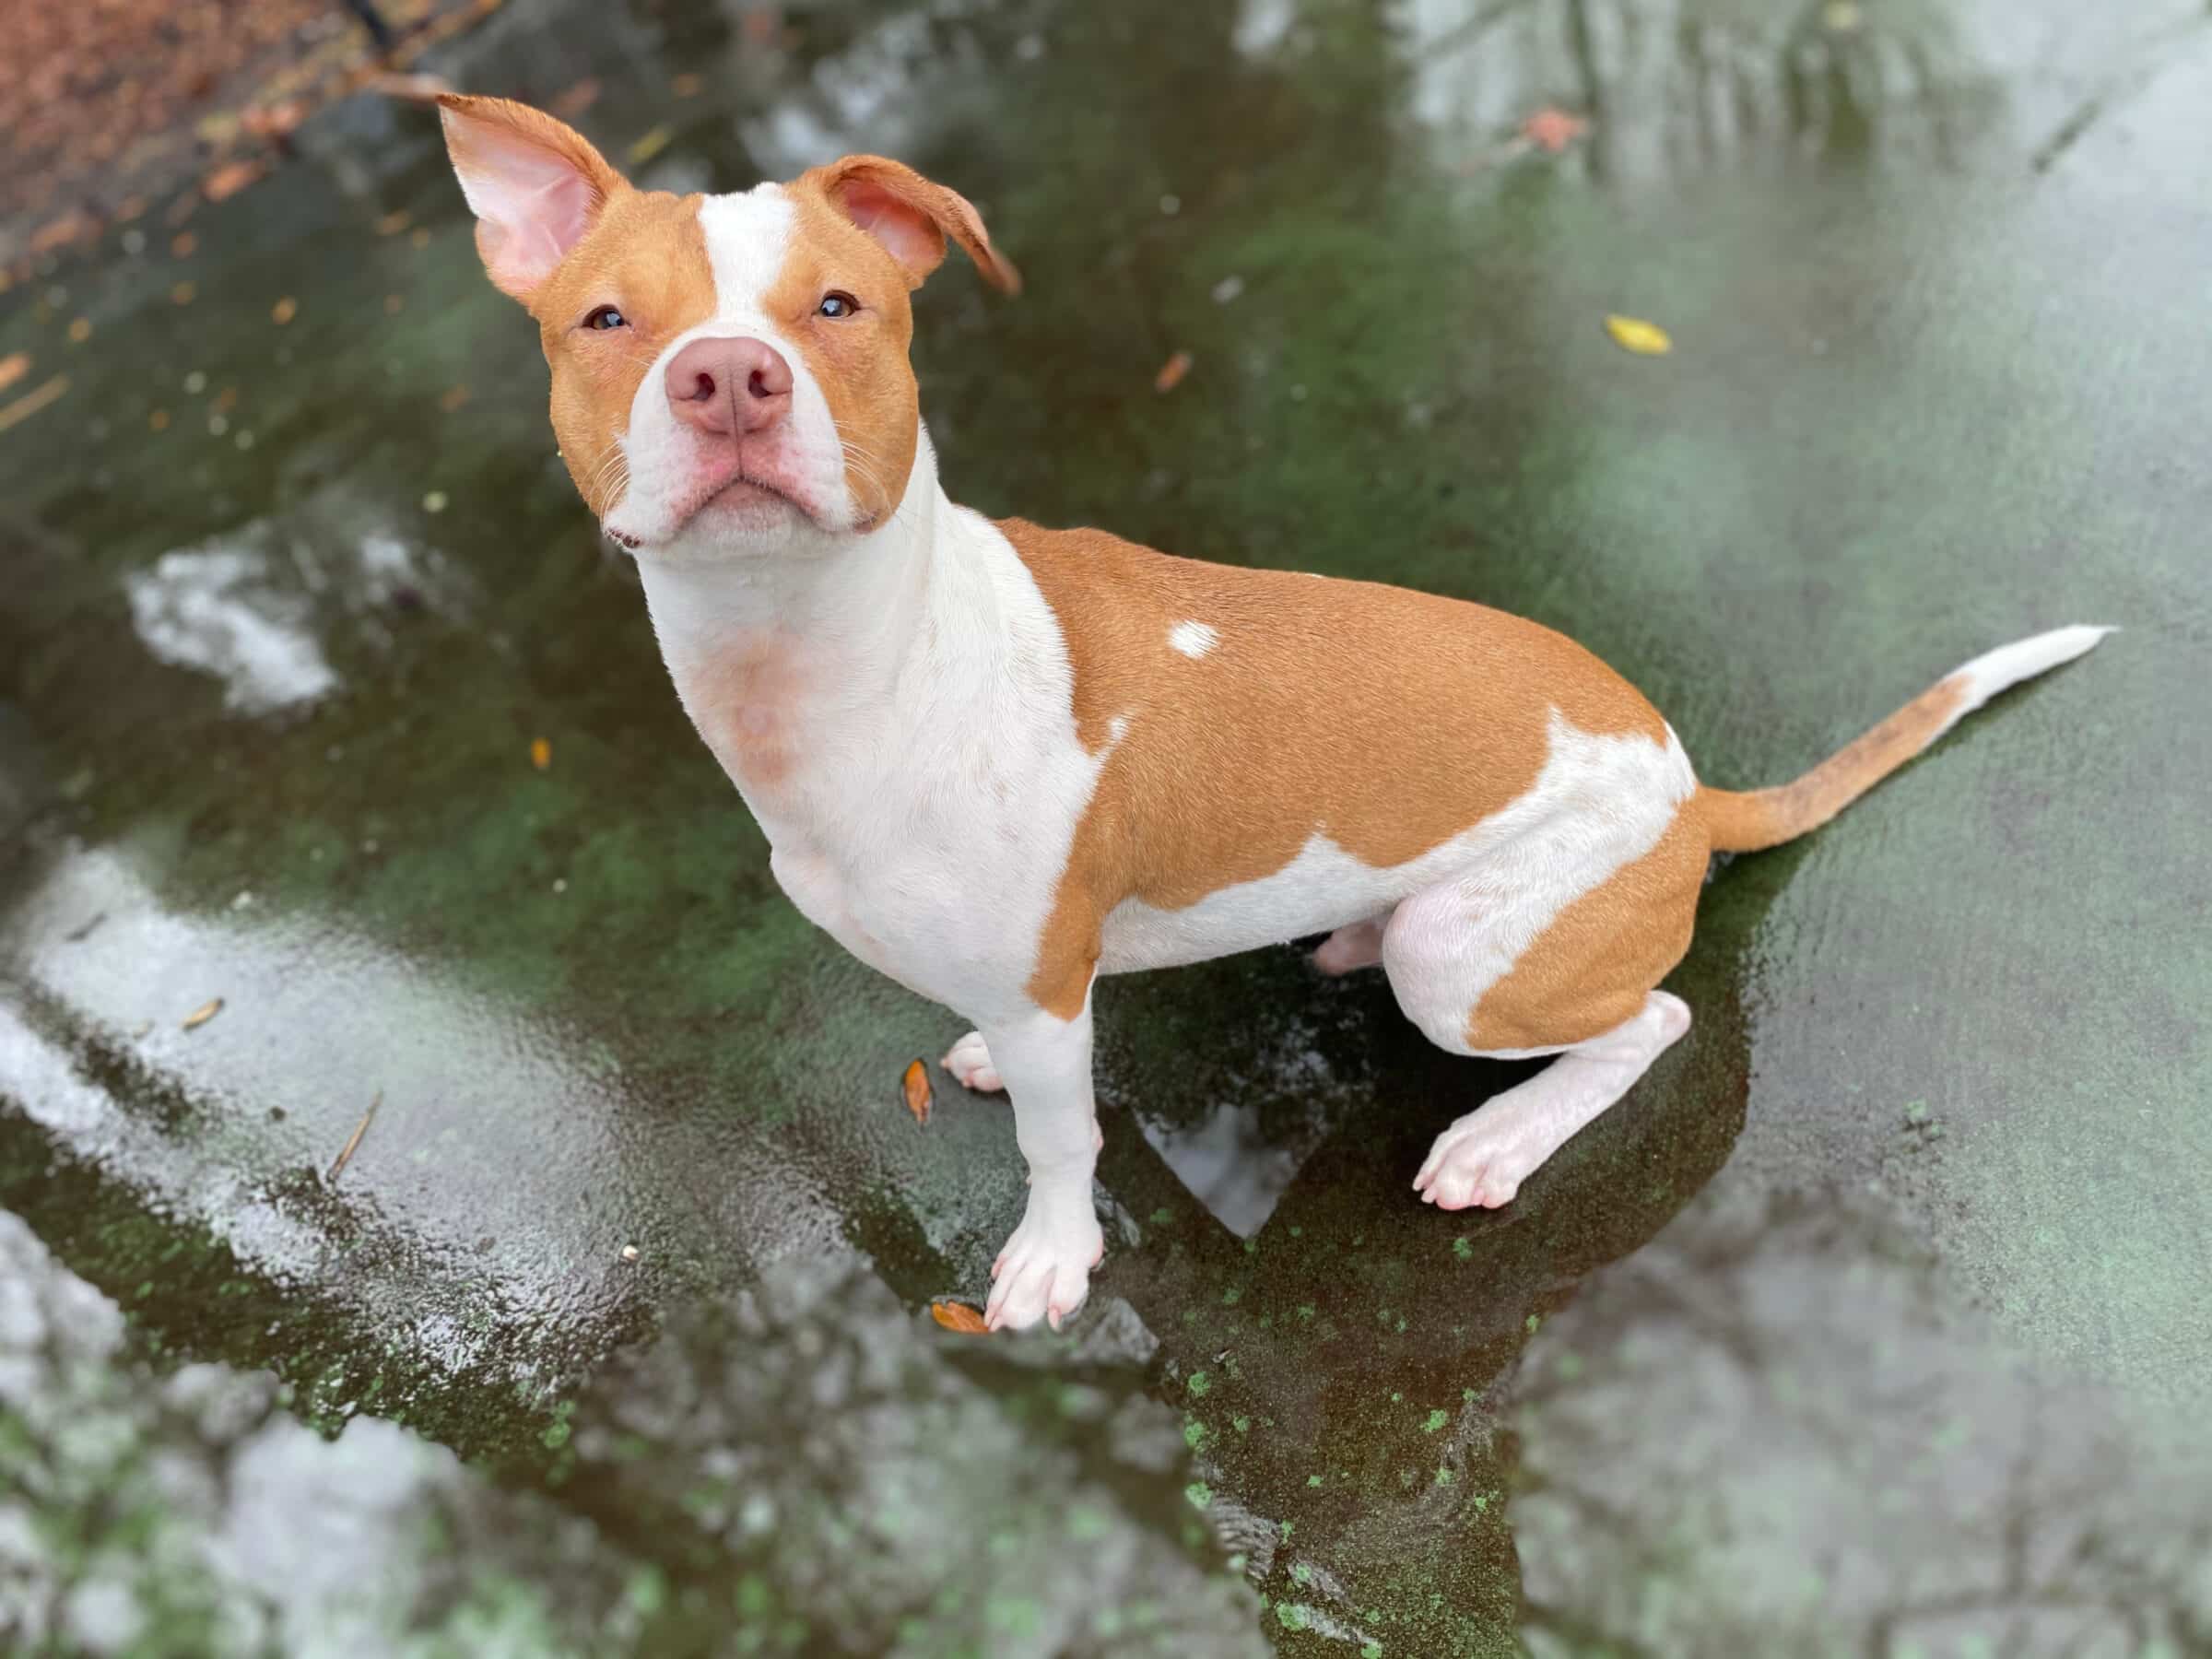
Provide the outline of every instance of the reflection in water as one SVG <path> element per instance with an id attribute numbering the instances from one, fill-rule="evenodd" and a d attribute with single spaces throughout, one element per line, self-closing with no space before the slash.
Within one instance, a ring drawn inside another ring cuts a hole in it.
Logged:
<path id="1" fill-rule="evenodd" d="M 319 697 L 338 684 L 312 628 L 312 606 L 301 596 L 273 585 L 267 561 L 260 551 L 249 547 L 220 547 L 169 553 L 127 580 L 134 625 L 143 643 L 160 661 L 216 676 L 226 683 L 225 705 L 245 712 L 262 712 Z"/>
<path id="2" fill-rule="evenodd" d="M 1246 1099 L 1219 1100 L 1194 1126 L 1168 1125 L 1139 1113 L 1136 1120 L 1145 1136 L 1185 1186 L 1228 1229 L 1241 1238 L 1250 1238 L 1258 1231 L 1298 1171 L 1300 1153 L 1274 1142 L 1265 1130 L 1258 1102 Z"/>
<path id="3" fill-rule="evenodd" d="M 1172 1412 L 1146 1399 L 1135 1372 L 1052 1370 L 967 1347 L 913 1318 L 853 1259 L 771 1270 L 757 1291 L 683 1320 L 556 1412 L 553 1496 L 500 1488 L 396 1424 L 362 1418 L 328 1443 L 289 1418 L 273 1379 L 201 1365 L 156 1382 L 125 1359 L 124 1324 L 115 1306 L 59 1268 L 21 1222 L 0 1211 L 0 1633 L 9 1652 L 360 1655 L 818 1653 L 942 1655 L 1261 1654 L 1250 1592 L 1193 1557 L 1182 1539 L 1197 1527 L 1181 1490 L 1185 1448 Z"/>
<path id="4" fill-rule="evenodd" d="M 1880 1218 L 1854 1206 L 1782 1197 L 1700 1206 L 1600 1280 L 1531 1347 L 1521 1395 L 1525 1489 L 1512 1505 L 1528 1597 L 1530 1642 L 1539 1653 L 1831 1653 L 2174 1654 L 2212 1651 L 2212 1457 L 2112 1394 L 2030 1375 L 1945 1294 L 1938 1274 Z"/>
<path id="5" fill-rule="evenodd" d="M 168 552 L 124 578 L 134 627 L 141 642 L 159 661 L 220 678 L 228 708 L 253 715 L 308 702 L 337 689 L 342 677 L 330 661 L 331 652 L 355 641 L 379 647 L 390 641 L 380 615 L 388 607 L 456 610 L 465 585 L 384 528 L 360 528 L 359 520 L 375 518 L 338 489 L 299 509 L 299 520 L 281 527 L 275 521 L 254 521 L 205 546 Z M 341 621 L 350 625 L 343 640 L 335 632 Z"/>
<path id="6" fill-rule="evenodd" d="M 1197 1069 L 1203 1086 L 1189 1103 L 1198 1109 L 1173 1114 L 1142 1093 L 1132 1101 L 1135 1124 L 1183 1186 L 1232 1234 L 1249 1240 L 1265 1225 L 1311 1153 L 1324 1138 L 1350 1091 L 1333 1070 L 1310 1011 L 1273 1010 L 1277 1029 L 1253 1039 L 1257 1044 L 1245 1062 Z M 1108 1104 L 1120 1103 L 1110 1087 Z"/>

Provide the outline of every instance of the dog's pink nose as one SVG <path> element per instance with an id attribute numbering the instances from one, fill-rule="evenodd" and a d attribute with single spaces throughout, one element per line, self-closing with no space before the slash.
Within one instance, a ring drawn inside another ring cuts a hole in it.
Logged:
<path id="1" fill-rule="evenodd" d="M 709 336 L 692 341 L 678 352 L 665 370 L 665 390 L 675 418 L 708 434 L 725 437 L 759 433 L 785 418 L 791 404 L 793 375 L 785 359 L 763 340 L 739 336 Z"/>

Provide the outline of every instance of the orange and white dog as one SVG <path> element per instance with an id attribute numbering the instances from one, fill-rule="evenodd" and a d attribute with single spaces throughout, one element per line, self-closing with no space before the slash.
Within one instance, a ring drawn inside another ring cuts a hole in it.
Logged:
<path id="1" fill-rule="evenodd" d="M 1674 732 L 1629 682 L 1562 635 L 1493 609 L 1392 587 L 1174 559 L 1100 532 L 990 521 L 947 499 L 918 410 L 909 296 L 957 241 L 994 285 L 1018 287 L 969 202 L 896 162 L 860 155 L 735 194 L 640 193 L 564 124 L 515 102 L 445 98 L 444 130 L 491 279 L 535 317 L 551 371 L 551 419 L 571 474 L 608 535 L 635 555 L 657 636 L 682 704 L 771 841 L 773 875 L 801 911 L 866 963 L 974 1022 L 944 1063 L 970 1088 L 1008 1090 L 1030 1182 L 1025 1215 L 997 1260 L 986 1316 L 994 1328 L 1058 1322 L 1079 1305 L 1104 1245 L 1093 1202 L 1092 984 L 1100 974 L 1176 965 L 1327 931 L 1314 960 L 1331 974 L 1380 964 L 1407 1018 L 1451 1053 L 1556 1060 L 1443 1131 L 1413 1183 L 1439 1207 L 1496 1206 L 1689 1029 L 1689 1008 L 1656 985 L 1686 952 L 1711 853 L 1766 848 L 1812 830 L 1999 690 L 2089 650 L 2104 629 L 2065 627 L 1981 656 L 1795 783 L 1747 794 L 1702 787 Z M 1317 677 L 1316 661 L 1357 662 L 1359 673 Z"/>

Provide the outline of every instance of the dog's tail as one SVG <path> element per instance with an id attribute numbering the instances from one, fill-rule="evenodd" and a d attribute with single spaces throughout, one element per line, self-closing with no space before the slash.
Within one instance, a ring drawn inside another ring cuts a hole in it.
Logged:
<path id="1" fill-rule="evenodd" d="M 1971 661 L 1824 762 L 1790 783 L 1744 794 L 1700 787 L 1695 799 L 1715 851 L 1749 853 L 1784 843 L 1822 825 L 1886 776 L 1928 747 L 1956 723 L 2004 689 L 2088 653 L 2112 629 L 2078 625 L 2054 629 L 1998 648 Z"/>

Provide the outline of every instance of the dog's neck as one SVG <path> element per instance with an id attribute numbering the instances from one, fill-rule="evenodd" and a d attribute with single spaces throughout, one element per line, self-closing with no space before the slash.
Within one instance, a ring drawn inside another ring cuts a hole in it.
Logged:
<path id="1" fill-rule="evenodd" d="M 773 836 L 777 821 L 804 816 L 809 776 L 829 766 L 852 771 L 874 735 L 889 731 L 900 700 L 927 700 L 940 692 L 923 659 L 952 612 L 984 620 L 994 606 L 987 573 L 974 567 L 967 527 L 975 522 L 945 497 L 925 432 L 898 511 L 877 529 L 862 535 L 830 535 L 801 524 L 775 540 L 737 547 L 676 545 L 639 555 L 638 563 L 662 653 L 688 713 Z"/>
<path id="2" fill-rule="evenodd" d="M 780 534 L 737 546 L 716 546 L 688 533 L 668 547 L 640 553 L 637 562 L 658 639 L 671 667 L 682 672 L 704 655 L 721 656 L 746 637 L 774 635 L 805 640 L 813 649 L 837 656 L 864 678 L 854 690 L 871 690 L 877 673 L 903 659 L 924 607 L 941 523 L 955 511 L 940 488 L 935 457 L 924 432 L 900 507 L 880 527 L 863 535 L 832 535 L 799 518 Z"/>

